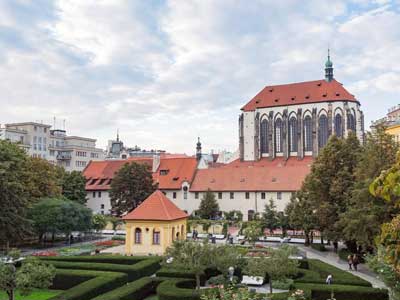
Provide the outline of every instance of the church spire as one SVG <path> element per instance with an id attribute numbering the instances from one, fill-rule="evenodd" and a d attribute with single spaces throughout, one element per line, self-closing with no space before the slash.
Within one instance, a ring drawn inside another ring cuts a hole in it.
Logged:
<path id="1" fill-rule="evenodd" d="M 331 60 L 330 59 L 330 50 L 328 47 L 328 55 L 327 60 L 325 64 L 325 79 L 328 83 L 329 82 L 333 80 L 333 64 Z"/>
<path id="2" fill-rule="evenodd" d="M 198 161 L 201 159 L 202 153 L 202 148 L 200 140 L 200 137 L 198 137 L 198 141 L 196 145 L 196 157 Z"/>
<path id="3" fill-rule="evenodd" d="M 117 129 L 117 136 L 116 141 L 119 142 L 119 129 Z"/>

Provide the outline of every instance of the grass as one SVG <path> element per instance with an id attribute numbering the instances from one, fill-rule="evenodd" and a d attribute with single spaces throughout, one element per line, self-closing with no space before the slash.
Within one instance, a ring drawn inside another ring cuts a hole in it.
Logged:
<path id="1" fill-rule="evenodd" d="M 26 296 L 21 296 L 17 291 L 15 296 L 15 300 L 28 300 L 26 299 L 33 300 L 46 300 L 51 298 L 64 291 L 60 290 L 34 290 L 30 295 Z M 0 300 L 8 300 L 8 296 L 5 292 L 1 291 L 0 292 Z"/>

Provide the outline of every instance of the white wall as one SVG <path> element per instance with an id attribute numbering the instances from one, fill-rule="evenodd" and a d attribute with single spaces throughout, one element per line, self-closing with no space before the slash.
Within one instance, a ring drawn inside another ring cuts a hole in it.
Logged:
<path id="1" fill-rule="evenodd" d="M 108 191 L 87 191 L 87 201 L 86 206 L 92 210 L 94 214 L 109 214 L 111 210 L 111 205 Z M 104 208 L 102 208 L 102 205 L 104 205 Z"/>

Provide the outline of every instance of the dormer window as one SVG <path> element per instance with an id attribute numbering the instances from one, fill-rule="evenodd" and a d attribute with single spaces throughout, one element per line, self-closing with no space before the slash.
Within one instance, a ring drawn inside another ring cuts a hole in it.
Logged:
<path id="1" fill-rule="evenodd" d="M 165 170 L 160 170 L 159 173 L 161 176 L 164 176 L 168 174 L 169 172 L 169 170 L 167 170 L 163 169 Z"/>
<path id="2" fill-rule="evenodd" d="M 173 179 L 174 181 L 178 181 L 179 177 L 174 177 Z"/>
<path id="3" fill-rule="evenodd" d="M 103 185 L 106 180 L 106 178 L 104 178 L 100 180 L 99 185 Z"/>

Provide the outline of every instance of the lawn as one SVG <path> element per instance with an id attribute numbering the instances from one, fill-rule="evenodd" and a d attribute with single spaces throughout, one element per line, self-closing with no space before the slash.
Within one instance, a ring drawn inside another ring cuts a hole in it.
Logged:
<path id="1" fill-rule="evenodd" d="M 28 296 L 22 296 L 17 292 L 15 296 L 15 300 L 28 300 L 26 299 L 33 300 L 45 300 L 49 299 L 54 296 L 64 291 L 58 290 L 35 290 Z M 8 300 L 8 297 L 6 293 L 2 291 L 0 291 L 0 300 Z"/>

